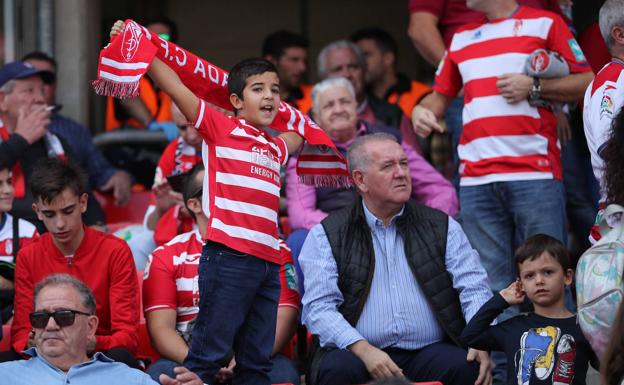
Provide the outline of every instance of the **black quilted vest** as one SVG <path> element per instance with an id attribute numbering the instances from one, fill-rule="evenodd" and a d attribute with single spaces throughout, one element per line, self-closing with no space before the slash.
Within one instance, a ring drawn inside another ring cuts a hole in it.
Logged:
<path id="1" fill-rule="evenodd" d="M 459 338 L 465 324 L 458 292 L 452 287 L 452 278 L 446 269 L 445 261 L 448 220 L 447 214 L 412 202 L 407 202 L 403 214 L 396 219 L 397 232 L 404 242 L 408 264 L 447 337 L 456 344 L 461 346 Z M 339 311 L 352 326 L 356 326 L 368 297 L 373 276 L 375 259 L 370 229 L 366 221 L 361 198 L 356 203 L 339 211 L 334 212 L 321 222 L 329 241 L 338 269 L 338 286 L 344 298 L 343 304 L 339 307 Z M 315 384 L 320 363 L 325 350 L 319 347 L 317 337 L 313 342 L 310 372 L 311 384 Z"/>

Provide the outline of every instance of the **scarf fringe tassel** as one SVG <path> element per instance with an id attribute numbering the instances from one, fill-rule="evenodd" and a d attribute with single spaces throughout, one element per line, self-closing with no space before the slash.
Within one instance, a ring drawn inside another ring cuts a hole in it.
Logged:
<path id="1" fill-rule="evenodd" d="M 307 185 L 318 187 L 348 188 L 352 186 L 353 184 L 350 177 L 342 175 L 300 175 L 299 178 L 301 182 Z"/>
<path id="2" fill-rule="evenodd" d="M 98 95 L 109 96 L 121 99 L 136 98 L 139 94 L 139 81 L 133 82 L 118 82 L 106 79 L 98 79 L 92 82 L 95 91 Z"/>

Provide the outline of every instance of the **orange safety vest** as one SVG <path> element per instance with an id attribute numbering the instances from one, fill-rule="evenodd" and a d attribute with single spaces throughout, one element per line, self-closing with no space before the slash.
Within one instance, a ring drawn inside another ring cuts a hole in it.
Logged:
<path id="1" fill-rule="evenodd" d="M 301 93 L 302 97 L 293 101 L 298 110 L 306 114 L 311 110 L 312 106 L 312 102 L 311 93 L 313 86 L 308 84 L 302 84 L 299 86 L 299 90 Z"/>
<path id="2" fill-rule="evenodd" d="M 410 81 L 410 90 L 402 92 L 395 91 L 390 93 L 387 98 L 387 103 L 398 105 L 407 117 L 411 117 L 412 110 L 414 107 L 423 97 L 432 92 L 431 88 L 425 84 L 415 81 Z"/>
<path id="3" fill-rule="evenodd" d="M 171 100 L 169 96 L 162 91 L 156 90 L 150 80 L 143 77 L 139 83 L 139 96 L 154 119 L 159 122 L 172 121 L 171 108 Z M 106 109 L 106 132 L 125 125 L 140 128 L 145 128 L 143 123 L 133 118 L 121 121 L 117 119 L 115 112 L 115 104 L 112 97 L 108 97 Z"/>

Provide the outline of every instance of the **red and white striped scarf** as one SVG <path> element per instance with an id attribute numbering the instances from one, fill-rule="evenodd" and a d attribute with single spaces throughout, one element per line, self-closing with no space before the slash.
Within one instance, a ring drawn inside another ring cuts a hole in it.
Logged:
<path id="1" fill-rule="evenodd" d="M 138 80 L 145 75 L 155 55 L 177 73 L 183 83 L 200 98 L 221 108 L 231 111 L 232 107 L 230 103 L 227 85 L 227 72 L 220 68 L 194 55 L 188 51 L 151 33 L 144 27 L 131 20 L 126 20 L 126 27 L 123 33 L 115 37 L 108 46 L 101 51 L 98 66 L 98 79 L 93 83 L 96 93 L 119 98 L 129 98 L 138 96 Z M 344 187 L 352 185 L 348 174 L 346 161 L 323 130 L 314 123 L 309 117 L 290 105 L 282 101 L 277 114 L 270 127 L 283 132 L 292 131 L 297 133 L 306 140 L 301 154 L 298 158 L 297 172 L 303 182 L 317 187 L 326 186 Z"/>

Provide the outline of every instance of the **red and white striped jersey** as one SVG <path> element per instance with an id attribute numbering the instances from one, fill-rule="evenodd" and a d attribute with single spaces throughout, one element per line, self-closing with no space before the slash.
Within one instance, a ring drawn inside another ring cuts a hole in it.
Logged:
<path id="1" fill-rule="evenodd" d="M 569 65 L 570 73 L 575 73 L 591 71 L 580 48 L 563 20 L 557 14 L 521 6 L 510 18 L 467 24 L 454 35 L 450 46 L 436 73 L 434 90 L 446 96 L 453 97 L 464 87 L 463 129 L 458 148 L 462 186 L 480 185 L 492 182 L 562 178 L 559 145 L 556 132 L 556 119 L 549 109 L 531 107 L 526 100 L 512 104 L 507 103 L 498 90 L 496 83 L 501 74 L 523 73 L 528 56 L 537 49 L 541 48 L 559 53 Z"/>
<path id="2" fill-rule="evenodd" d="M 198 311 L 199 301 L 198 276 L 198 266 L 203 244 L 199 230 L 180 234 L 164 245 L 157 248 L 150 255 L 144 272 L 143 293 L 143 304 L 145 313 L 155 310 L 164 309 L 172 309 L 177 311 L 176 329 L 181 332 L 186 332 L 189 321 L 195 318 Z"/>
<path id="3" fill-rule="evenodd" d="M 585 92 L 583 115 L 584 129 L 591 156 L 591 161 L 594 174 L 601 187 L 601 201 L 606 199 L 605 187 L 603 178 L 604 164 L 601 153 L 609 137 L 612 121 L 618 113 L 624 104 L 624 62 L 615 60 L 603 66 Z"/>
<path id="4" fill-rule="evenodd" d="M 203 244 L 199 230 L 178 235 L 166 244 L 154 250 L 150 256 L 144 272 L 143 293 L 143 303 L 145 313 L 161 309 L 171 309 L 177 311 L 176 328 L 181 333 L 187 332 L 189 322 L 195 318 L 199 308 L 198 266 Z M 279 271 L 281 291 L 280 290 L 279 306 L 288 306 L 299 309 L 299 295 L 297 291 L 296 275 L 290 250 L 286 245 L 284 241 L 280 239 L 280 271 Z"/>
<path id="5" fill-rule="evenodd" d="M 222 114 L 201 101 L 199 105 L 195 126 L 204 140 L 202 147 L 202 157 L 205 167 L 205 180 L 202 200 L 203 208 L 209 220 L 205 238 L 225 245 L 233 249 L 275 263 L 279 262 L 279 250 L 277 225 L 281 183 L 280 176 L 280 168 L 289 159 L 286 143 L 280 137 L 271 137 L 266 131 L 255 127 L 244 120 Z"/>
<path id="6" fill-rule="evenodd" d="M 4 213 L 4 222 L 0 221 L 0 247 L 0 261 L 10 262 L 14 262 L 13 254 L 14 250 L 13 227 L 13 217 L 7 213 Z M 27 245 L 39 236 L 35 226 L 29 222 L 22 219 L 18 219 L 20 249 Z M 0 217 L 3 215 L 0 212 Z"/>

